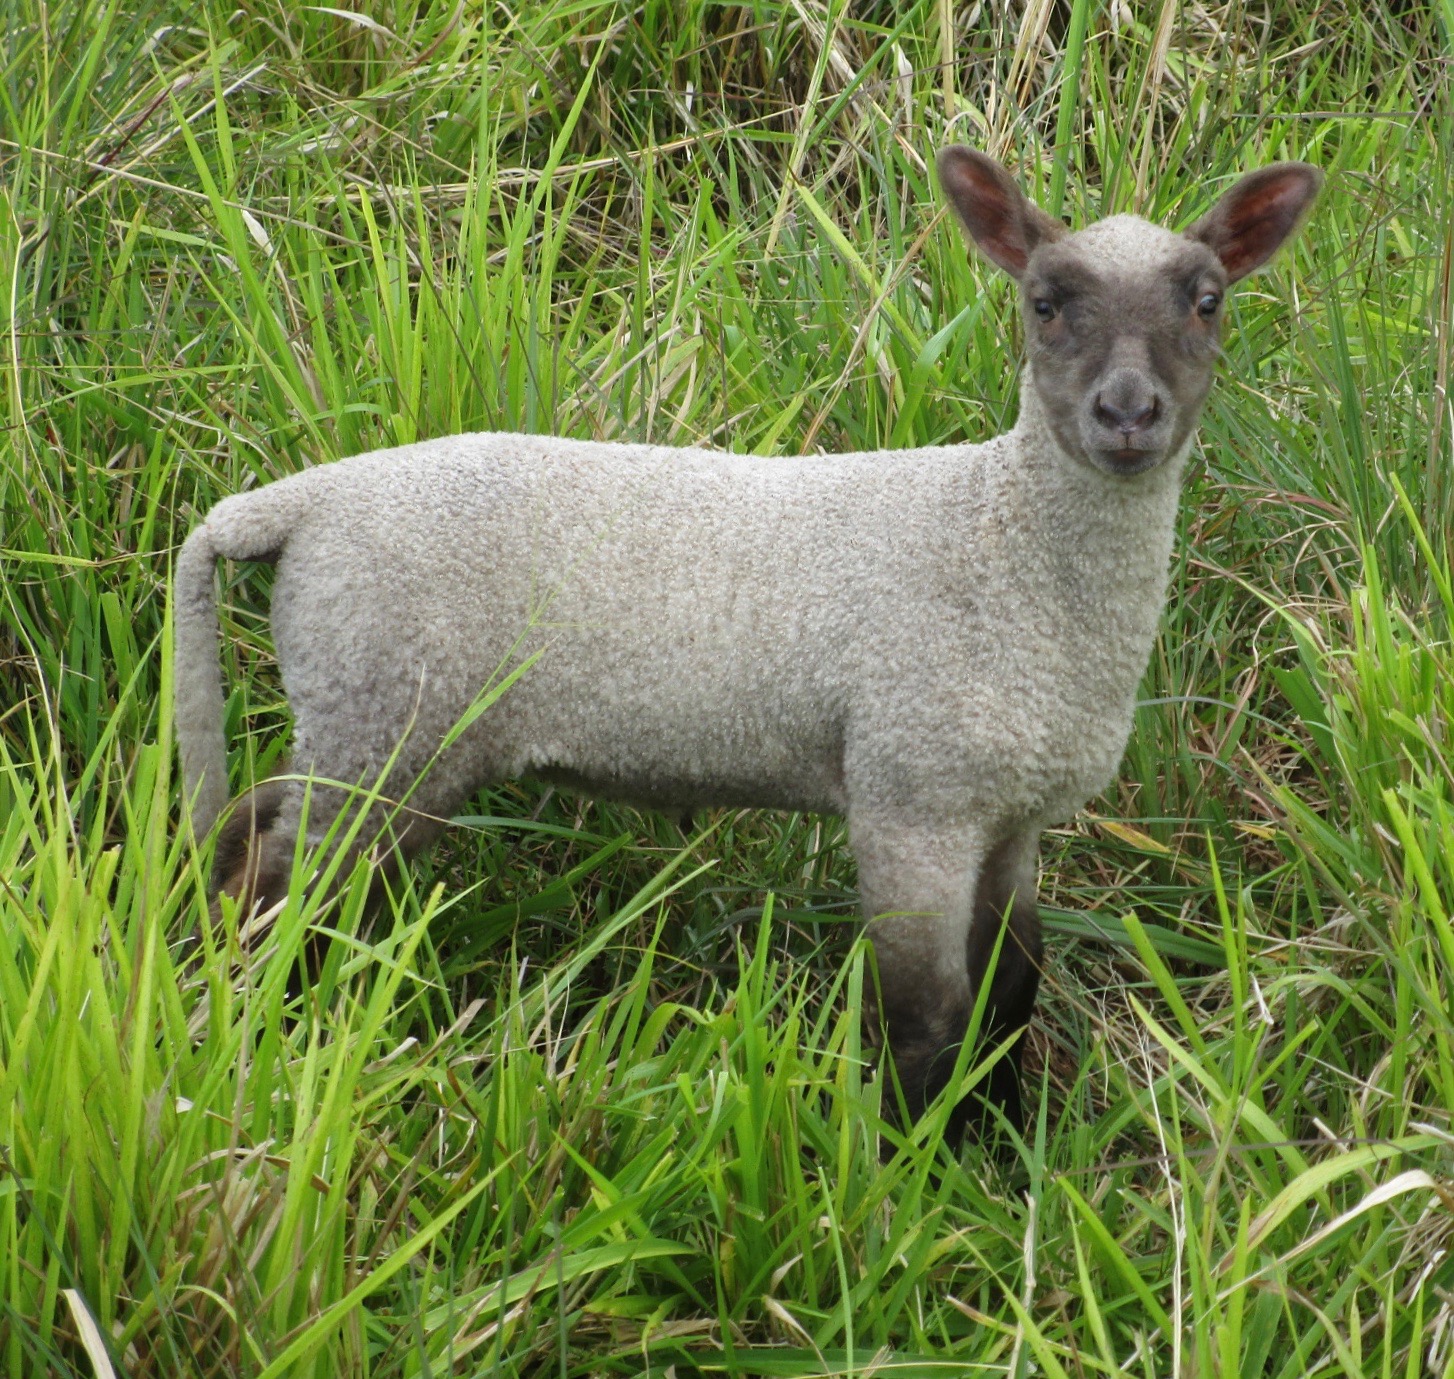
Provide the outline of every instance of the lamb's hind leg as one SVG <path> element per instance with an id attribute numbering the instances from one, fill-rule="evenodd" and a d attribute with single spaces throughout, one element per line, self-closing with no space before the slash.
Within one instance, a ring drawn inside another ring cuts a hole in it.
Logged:
<path id="1" fill-rule="evenodd" d="M 264 911 L 286 896 L 292 868 L 294 838 L 289 839 L 279 817 L 295 811 L 284 809 L 295 781 L 270 777 L 242 795 L 230 809 L 218 833 L 211 877 L 213 899 L 224 894 L 236 901 L 242 914 Z"/>
<path id="2" fill-rule="evenodd" d="M 877 971 L 877 998 L 865 1012 L 870 1037 L 877 1037 L 880 1022 L 887 1037 L 909 1115 L 916 1118 L 946 1085 L 967 1030 L 972 1010 L 972 994 L 966 958 L 974 901 L 973 890 L 985 852 L 978 830 L 858 811 L 850 815 L 850 830 L 858 863 L 863 910 L 873 944 Z M 963 1120 L 956 1114 L 955 1130 Z"/>
<path id="3" fill-rule="evenodd" d="M 214 895 L 225 894 L 237 901 L 240 915 L 263 913 L 287 897 L 299 834 L 303 826 L 306 799 L 308 842 L 315 845 L 323 841 L 335 824 L 345 833 L 351 821 L 348 817 L 349 792 L 317 781 L 310 788 L 303 779 L 279 776 L 265 780 L 238 799 L 219 832 L 212 874 Z M 380 881 L 397 873 L 398 866 L 434 842 L 443 827 L 443 819 L 406 809 L 394 814 L 385 804 L 374 804 L 351 844 L 337 838 L 334 845 L 349 850 L 340 874 L 345 874 L 357 854 L 374 849 L 381 860 Z"/>

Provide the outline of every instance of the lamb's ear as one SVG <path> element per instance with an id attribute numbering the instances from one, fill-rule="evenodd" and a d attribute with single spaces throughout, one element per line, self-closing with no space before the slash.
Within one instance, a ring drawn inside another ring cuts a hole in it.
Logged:
<path id="1" fill-rule="evenodd" d="M 1025 198 L 1008 172 L 990 157 L 964 146 L 947 146 L 936 155 L 940 183 L 952 207 L 976 244 L 994 263 L 1018 280 L 1022 275 L 1031 254 L 1038 244 L 1063 237 L 1067 228 Z"/>
<path id="2" fill-rule="evenodd" d="M 1186 234 L 1208 245 L 1221 261 L 1233 283 L 1265 264 L 1299 227 L 1317 195 L 1324 179 L 1320 169 L 1300 161 L 1275 164 L 1243 176 Z"/>

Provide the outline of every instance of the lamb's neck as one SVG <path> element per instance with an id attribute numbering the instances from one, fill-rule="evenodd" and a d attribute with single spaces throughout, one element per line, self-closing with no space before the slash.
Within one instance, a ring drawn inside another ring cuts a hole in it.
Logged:
<path id="1" fill-rule="evenodd" d="M 1185 451 L 1145 474 L 1123 478 L 1103 472 L 1063 453 L 1055 439 L 1026 371 L 1019 418 L 1009 437 L 1015 459 L 1004 480 L 1015 489 L 1012 506 L 1024 521 L 1021 530 L 1036 544 L 1065 598 L 1074 603 L 1149 606 L 1153 625 L 1161 606 L 1174 538 Z"/>

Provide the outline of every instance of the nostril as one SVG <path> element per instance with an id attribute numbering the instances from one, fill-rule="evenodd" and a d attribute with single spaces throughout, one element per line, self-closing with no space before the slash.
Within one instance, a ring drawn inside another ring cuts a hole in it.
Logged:
<path id="1" fill-rule="evenodd" d="M 1159 415 L 1159 399 L 1154 396 L 1147 402 L 1136 401 L 1124 406 L 1106 401 L 1103 394 L 1098 393 L 1094 399 L 1093 410 L 1096 420 L 1104 425 L 1115 428 L 1127 435 L 1145 429 L 1154 423 Z"/>
<path id="2" fill-rule="evenodd" d="M 1143 429 L 1154 422 L 1159 411 L 1159 400 L 1153 397 L 1151 401 L 1121 422 L 1121 429 L 1131 431 Z"/>

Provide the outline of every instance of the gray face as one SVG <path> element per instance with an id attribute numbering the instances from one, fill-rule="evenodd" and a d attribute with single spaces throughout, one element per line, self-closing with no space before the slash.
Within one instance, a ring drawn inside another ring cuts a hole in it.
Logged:
<path id="1" fill-rule="evenodd" d="M 1318 169 L 1302 162 L 1281 162 L 1243 176 L 1187 232 L 1179 234 L 1127 215 L 1110 217 L 1074 234 L 1027 199 L 1004 168 L 978 151 L 955 145 L 942 149 L 936 159 L 941 186 L 968 234 L 983 254 L 1020 283 L 1034 387 L 1058 446 L 1074 460 L 1120 478 L 1146 473 L 1182 451 L 1190 437 L 1211 384 L 1218 348 L 1226 287 L 1264 264 L 1294 232 L 1316 197 L 1323 179 Z"/>
<path id="2" fill-rule="evenodd" d="M 1219 349 L 1227 271 L 1208 245 L 1130 216 L 1117 216 L 1034 248 L 1019 281 L 1035 390 L 1057 442 L 1068 455 L 1112 475 L 1129 477 L 1151 470 L 1182 450 L 1191 436 L 1209 390 Z"/>

